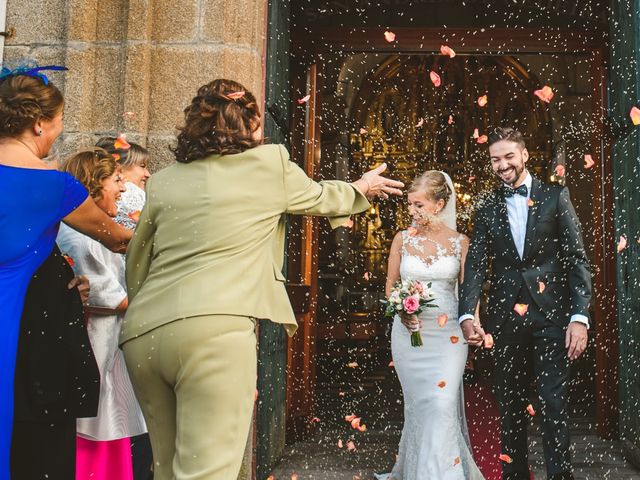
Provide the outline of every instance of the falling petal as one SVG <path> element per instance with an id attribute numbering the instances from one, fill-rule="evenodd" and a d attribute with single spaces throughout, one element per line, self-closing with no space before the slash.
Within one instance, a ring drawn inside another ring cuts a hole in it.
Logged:
<path id="1" fill-rule="evenodd" d="M 311 96 L 310 94 L 304 97 L 297 100 L 298 104 L 300 104 L 300 105 L 305 103 L 308 102 Z"/>
<path id="2" fill-rule="evenodd" d="M 388 366 L 390 367 L 394 367 L 394 363 L 393 360 L 389 362 Z"/>
<path id="3" fill-rule="evenodd" d="M 352 228 L 354 224 L 354 222 L 352 218 L 350 217 L 349 219 L 339 226 L 347 228 Z"/>
<path id="4" fill-rule="evenodd" d="M 368 281 L 370 278 L 370 274 L 369 272 L 365 272 L 363 276 L 364 279 Z"/>
<path id="5" fill-rule="evenodd" d="M 633 125 L 640 125 L 640 108 L 639 110 L 636 106 L 632 107 L 630 111 L 630 115 Z"/>
<path id="6" fill-rule="evenodd" d="M 443 380 L 441 381 L 436 385 L 440 388 L 444 388 L 446 385 L 446 381 Z"/>
<path id="7" fill-rule="evenodd" d="M 363 432 L 367 430 L 367 428 L 365 424 L 361 424 L 363 425 L 359 425 L 357 428 L 358 431 Z"/>
<path id="8" fill-rule="evenodd" d="M 589 154 L 585 154 L 584 159 L 585 162 L 584 167 L 585 169 L 589 169 L 593 167 L 595 163 L 591 155 Z"/>
<path id="9" fill-rule="evenodd" d="M 116 139 L 114 142 L 114 148 L 118 150 L 127 150 L 131 147 L 129 143 L 127 142 L 126 138 L 126 134 L 120 134 Z"/>
<path id="10" fill-rule="evenodd" d="M 343 442 L 340 438 L 337 443 L 338 448 L 341 448 L 339 449 L 343 448 Z"/>
<path id="11" fill-rule="evenodd" d="M 450 58 L 454 58 L 456 54 L 454 50 L 448 46 L 447 45 L 443 45 L 440 47 L 440 51 L 442 55 L 446 55 L 450 57 Z"/>
<path id="12" fill-rule="evenodd" d="M 112 155 L 113 157 L 116 161 L 117 162 L 121 160 L 121 156 L 117 153 L 113 153 Z"/>
<path id="13" fill-rule="evenodd" d="M 357 418 L 355 414 L 351 414 L 344 417 L 346 422 L 350 422 Z"/>
<path id="14" fill-rule="evenodd" d="M 487 95 L 482 95 L 484 96 L 480 96 L 477 100 L 477 102 L 480 107 L 484 107 L 487 105 L 488 101 L 488 99 Z"/>
<path id="15" fill-rule="evenodd" d="M 535 203 L 531 198 L 529 198 L 527 203 L 528 205 L 528 207 L 532 207 Z"/>
<path id="16" fill-rule="evenodd" d="M 472 138 L 477 139 L 478 139 L 480 135 L 479 134 L 479 129 L 477 128 L 475 128 L 472 135 Z"/>
<path id="17" fill-rule="evenodd" d="M 348 451 L 355 451 L 356 449 L 355 443 L 353 441 L 349 440 L 346 444 L 346 447 Z"/>
<path id="18" fill-rule="evenodd" d="M 422 118 L 421 117 L 416 125 L 416 129 L 417 128 L 421 127 L 424 123 L 424 119 Z"/>
<path id="19" fill-rule="evenodd" d="M 509 455 L 505 454 L 500 454 L 498 458 L 502 461 L 510 464 L 511 463 L 513 462 L 512 458 Z"/>
<path id="20" fill-rule="evenodd" d="M 137 223 L 139 220 L 141 212 L 140 210 L 137 211 L 128 213 L 128 215 L 127 215 L 132 221 Z"/>
<path id="21" fill-rule="evenodd" d="M 566 172 L 565 166 L 561 164 L 559 164 L 555 167 L 554 171 L 556 175 L 560 177 L 564 177 Z"/>
<path id="22" fill-rule="evenodd" d="M 526 409 L 530 416 L 535 416 L 536 413 L 532 405 L 530 404 L 529 404 Z"/>
<path id="23" fill-rule="evenodd" d="M 122 114 L 123 118 L 128 119 L 132 119 L 136 117 L 136 112 L 132 111 L 127 111 Z"/>
<path id="24" fill-rule="evenodd" d="M 454 119 L 452 115 L 449 115 L 448 120 L 448 124 L 450 125 L 454 123 Z"/>
<path id="25" fill-rule="evenodd" d="M 441 79 L 439 75 L 435 72 L 434 71 L 430 71 L 430 79 L 435 87 L 439 87 L 441 84 Z"/>
<path id="26" fill-rule="evenodd" d="M 489 349 L 493 348 L 494 344 L 494 340 L 492 334 L 488 333 L 486 334 L 485 335 L 484 343 L 484 347 L 485 349 Z"/>
<path id="27" fill-rule="evenodd" d="M 551 87 L 545 85 L 542 89 L 536 90 L 534 91 L 534 95 L 536 96 L 542 101 L 546 103 L 550 103 L 554 96 L 554 93 Z"/>
<path id="28" fill-rule="evenodd" d="M 469 176 L 468 178 L 468 182 L 471 183 L 473 183 L 475 181 L 476 177 L 474 176 Z"/>
<path id="29" fill-rule="evenodd" d="M 351 420 L 351 426 L 353 429 L 357 429 L 360 425 L 361 419 L 360 417 L 356 417 Z"/>
<path id="30" fill-rule="evenodd" d="M 368 131 L 364 128 L 360 128 L 360 134 L 363 135 L 368 133 Z"/>
<path id="31" fill-rule="evenodd" d="M 454 460 L 454 466 L 455 466 L 461 463 L 461 461 L 460 457 L 456 457 Z"/>
<path id="32" fill-rule="evenodd" d="M 538 281 L 539 290 L 537 291 L 541 294 L 543 293 L 546 287 L 545 283 L 542 281 Z"/>
<path id="33" fill-rule="evenodd" d="M 226 95 L 228 97 L 233 100 L 235 100 L 241 98 L 245 95 L 245 92 L 243 91 L 239 91 L 235 92 L 232 92 Z"/>
<path id="34" fill-rule="evenodd" d="M 479 144 L 483 144 L 487 142 L 488 140 L 488 139 L 487 135 L 480 135 L 482 136 L 478 137 L 477 142 Z"/>
<path id="35" fill-rule="evenodd" d="M 291 476 L 291 480 L 298 480 L 298 475 L 296 473 L 292 473 Z"/>
<path id="36" fill-rule="evenodd" d="M 624 250 L 627 246 L 627 241 L 626 237 L 622 236 L 621 235 L 618 243 L 617 246 L 617 252 L 619 253 Z"/>
<path id="37" fill-rule="evenodd" d="M 318 417 L 314 417 L 313 419 L 312 417 L 311 423 L 317 423 L 321 421 Z"/>
<path id="38" fill-rule="evenodd" d="M 457 336 L 452 336 L 451 335 L 450 340 L 452 344 L 457 344 L 459 341 L 459 337 Z"/>
<path id="39" fill-rule="evenodd" d="M 519 315 L 524 316 L 528 310 L 528 305 L 526 304 L 517 303 L 516 305 L 515 303 L 514 309 Z"/>
<path id="40" fill-rule="evenodd" d="M 394 40 L 395 42 L 396 34 L 391 31 L 385 31 L 384 34 L 385 40 L 390 43 L 392 43 Z"/>
<path id="41" fill-rule="evenodd" d="M 358 363 L 356 362 L 351 362 L 347 364 L 347 367 L 352 368 L 356 368 L 358 367 Z"/>
<path id="42" fill-rule="evenodd" d="M 440 314 L 437 318 L 437 322 L 440 327 L 444 327 L 446 324 L 448 320 L 448 315 L 446 314 Z"/>
<path id="43" fill-rule="evenodd" d="M 344 391 L 340 391 L 339 393 L 338 391 L 338 395 L 342 397 L 344 397 L 346 393 Z"/>

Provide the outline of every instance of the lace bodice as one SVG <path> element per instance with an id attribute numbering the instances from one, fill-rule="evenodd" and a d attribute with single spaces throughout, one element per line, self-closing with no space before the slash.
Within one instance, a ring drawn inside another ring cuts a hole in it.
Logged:
<path id="1" fill-rule="evenodd" d="M 425 236 L 413 235 L 406 229 L 402 234 L 402 256 L 400 268 L 400 272 L 402 280 L 419 280 L 429 282 L 444 280 L 451 282 L 457 280 L 460 270 L 460 261 L 462 250 L 461 242 L 463 237 L 459 234 L 449 238 L 450 245 L 445 246 L 438 243 Z"/>

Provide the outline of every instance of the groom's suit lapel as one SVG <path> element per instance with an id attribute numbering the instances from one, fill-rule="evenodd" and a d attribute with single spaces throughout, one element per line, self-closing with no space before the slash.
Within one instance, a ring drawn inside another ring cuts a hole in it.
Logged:
<path id="1" fill-rule="evenodd" d="M 542 199 L 541 184 L 536 178 L 532 178 L 532 184 L 527 219 L 526 231 L 524 249 L 523 260 L 527 259 L 532 247 L 535 236 L 535 230 L 540 212 L 540 203 Z"/>
<path id="2" fill-rule="evenodd" d="M 506 202 L 504 195 L 500 189 L 496 194 L 498 212 L 497 216 L 502 237 L 504 238 L 508 251 L 507 253 L 513 258 L 517 259 L 518 263 L 520 259 L 510 227 Z"/>

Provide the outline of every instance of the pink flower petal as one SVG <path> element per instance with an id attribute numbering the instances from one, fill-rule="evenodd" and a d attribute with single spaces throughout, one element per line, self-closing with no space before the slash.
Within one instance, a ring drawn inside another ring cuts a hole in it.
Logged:
<path id="1" fill-rule="evenodd" d="M 589 169 L 593 167 L 595 163 L 591 155 L 589 154 L 585 154 L 584 159 L 585 162 L 584 167 L 585 169 Z"/>
<path id="2" fill-rule="evenodd" d="M 546 103 L 550 103 L 554 96 L 554 93 L 550 86 L 545 85 L 542 89 L 536 90 L 534 91 L 534 95 L 536 96 L 542 101 Z"/>
<path id="3" fill-rule="evenodd" d="M 435 87 L 439 87 L 441 84 L 441 79 L 439 75 L 435 72 L 434 71 L 430 71 L 430 79 Z"/>
<path id="4" fill-rule="evenodd" d="M 311 96 L 310 94 L 304 97 L 297 100 L 298 104 L 302 105 L 303 104 L 309 101 L 309 100 Z"/>
<path id="5" fill-rule="evenodd" d="M 391 31 L 385 31 L 384 34 L 385 40 L 390 43 L 394 42 L 396 37 L 395 33 L 394 33 Z"/>
<path id="6" fill-rule="evenodd" d="M 480 107 L 482 107 L 486 106 L 488 102 L 488 98 L 487 95 L 483 95 L 477 99 L 477 102 Z"/>
<path id="7" fill-rule="evenodd" d="M 640 108 L 639 110 L 636 106 L 632 107 L 630 111 L 630 115 L 633 125 L 639 125 L 640 123 Z"/>
<path id="8" fill-rule="evenodd" d="M 441 54 L 449 56 L 450 58 L 454 58 L 456 54 L 456 53 L 453 49 L 446 45 L 442 45 L 440 48 L 440 50 Z"/>

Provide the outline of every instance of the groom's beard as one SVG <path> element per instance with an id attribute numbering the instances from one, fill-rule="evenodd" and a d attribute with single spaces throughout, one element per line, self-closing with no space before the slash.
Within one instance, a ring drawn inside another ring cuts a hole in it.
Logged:
<path id="1" fill-rule="evenodd" d="M 502 172 L 504 172 L 510 169 L 504 169 L 498 172 L 496 172 L 496 176 L 504 183 L 513 187 L 519 181 L 522 176 L 525 170 L 525 166 L 523 162 L 520 166 L 514 165 L 510 165 L 513 177 L 509 176 L 509 179 L 507 179 L 502 176 Z"/>

